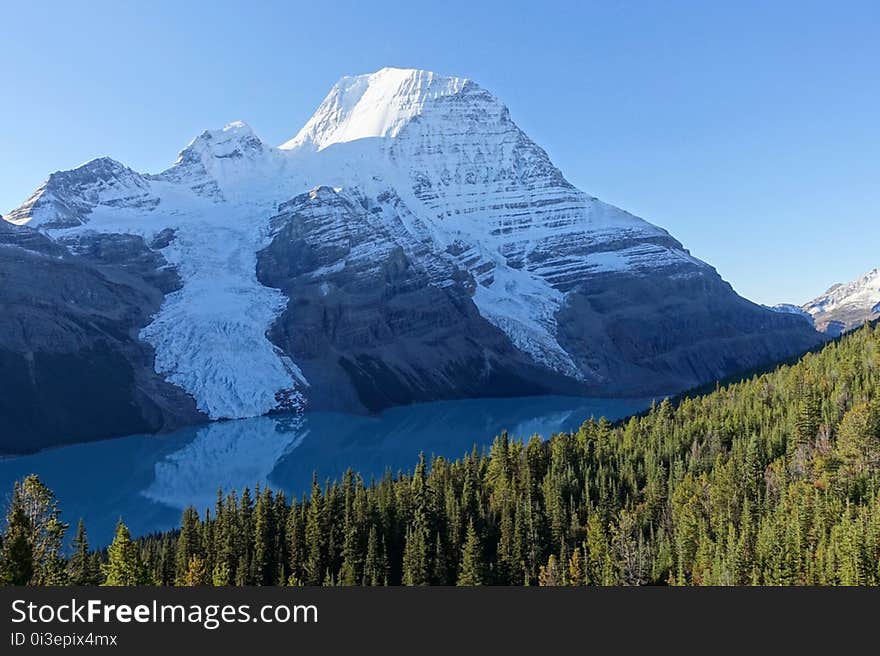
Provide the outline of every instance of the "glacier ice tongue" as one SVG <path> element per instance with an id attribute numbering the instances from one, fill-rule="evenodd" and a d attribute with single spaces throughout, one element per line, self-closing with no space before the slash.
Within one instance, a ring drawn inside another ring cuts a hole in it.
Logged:
<path id="1" fill-rule="evenodd" d="M 279 406 L 278 394 L 292 390 L 289 401 L 293 408 L 302 406 L 302 394 L 295 389 L 306 382 L 293 362 L 279 351 L 266 337 L 267 328 L 286 307 L 287 299 L 280 291 L 261 285 L 256 279 L 256 252 L 262 245 L 260 233 L 241 217 L 228 216 L 226 221 L 186 222 L 178 227 L 174 241 L 163 251 L 169 262 L 177 266 L 183 281 L 182 289 L 168 296 L 153 322 L 142 330 L 141 338 L 153 345 L 156 352 L 155 371 L 194 395 L 198 407 L 212 419 L 260 416 Z"/>

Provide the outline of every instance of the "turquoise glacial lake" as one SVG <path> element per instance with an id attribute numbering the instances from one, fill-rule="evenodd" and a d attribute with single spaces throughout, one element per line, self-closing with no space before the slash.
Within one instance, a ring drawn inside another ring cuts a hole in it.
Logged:
<path id="1" fill-rule="evenodd" d="M 314 471 L 321 481 L 339 477 L 349 467 L 368 479 L 412 469 L 420 452 L 454 459 L 476 447 L 485 448 L 505 429 L 513 437 L 543 436 L 574 429 L 591 417 L 615 420 L 648 408 L 652 399 L 606 399 L 547 396 L 539 397 L 442 401 L 393 408 L 372 417 L 320 412 L 284 415 L 203 424 L 162 435 L 136 435 L 57 448 L 30 455 L 0 459 L 0 494 L 7 500 L 15 480 L 34 472 L 57 494 L 64 519 L 73 527 L 83 517 L 93 547 L 110 542 L 115 525 L 121 516 L 135 536 L 178 526 L 182 510 L 191 504 L 201 511 L 214 506 L 218 487 L 226 491 L 268 485 L 296 497 L 309 490 Z"/>

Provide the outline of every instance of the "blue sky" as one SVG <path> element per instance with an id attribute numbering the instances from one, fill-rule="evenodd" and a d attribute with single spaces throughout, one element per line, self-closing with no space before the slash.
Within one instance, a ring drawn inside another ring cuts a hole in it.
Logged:
<path id="1" fill-rule="evenodd" d="M 414 67 L 471 77 L 505 101 L 520 126 L 546 149 L 565 175 L 580 188 L 665 227 L 697 256 L 713 264 L 739 292 L 758 302 L 805 301 L 831 285 L 880 265 L 880 212 L 877 200 L 880 165 L 880 2 L 857 2 L 549 2 L 237 2 L 0 2 L 0 213 L 19 205 L 50 172 L 107 154 L 141 171 L 156 172 L 170 165 L 179 150 L 201 130 L 245 119 L 264 140 L 278 145 L 295 134 L 339 76 L 391 66 Z"/>

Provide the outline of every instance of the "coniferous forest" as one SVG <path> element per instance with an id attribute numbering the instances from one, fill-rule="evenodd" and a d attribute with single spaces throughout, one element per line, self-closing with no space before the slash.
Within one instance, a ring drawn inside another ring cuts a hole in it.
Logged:
<path id="1" fill-rule="evenodd" d="M 133 539 L 121 521 L 107 550 L 91 550 L 81 522 L 69 549 L 57 499 L 36 477 L 28 477 L 13 490 L 2 541 L 0 575 L 4 584 L 155 585 L 879 585 L 880 576 L 880 328 L 868 326 L 791 365 L 678 403 L 662 402 L 646 414 L 613 425 L 603 420 L 585 422 L 577 432 L 521 442 L 500 435 L 485 453 L 476 450 L 456 461 L 420 456 L 412 472 L 368 482 L 351 471 L 340 480 L 325 482 L 316 476 L 310 495 L 294 501 L 270 489 L 219 492 L 215 508 L 186 510 L 176 531 Z"/>

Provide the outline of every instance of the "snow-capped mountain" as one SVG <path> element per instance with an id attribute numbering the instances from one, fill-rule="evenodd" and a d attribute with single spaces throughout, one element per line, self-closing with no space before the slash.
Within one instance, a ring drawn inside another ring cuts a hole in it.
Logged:
<path id="1" fill-rule="evenodd" d="M 837 336 L 862 324 L 866 321 L 876 319 L 880 314 L 880 269 L 874 269 L 850 282 L 832 285 L 825 293 L 803 305 L 802 309 L 810 316 L 818 329 L 833 336 Z"/>
<path id="2" fill-rule="evenodd" d="M 4 217 L 18 241 L 40 238 L 65 251 L 51 264 L 37 250 L 17 259 L 19 272 L 38 265 L 61 276 L 58 263 L 94 272 L 110 283 L 147 289 L 159 302 L 142 319 L 128 312 L 125 329 L 113 332 L 130 367 L 134 397 L 160 408 L 140 413 L 152 427 L 172 422 L 181 403 L 169 389 L 182 390 L 208 418 L 256 416 L 281 408 L 373 409 L 424 399 L 551 392 L 605 395 L 638 395 L 673 392 L 798 352 L 816 343 L 818 336 L 801 320 L 771 312 L 737 296 L 709 265 L 693 257 L 666 231 L 574 188 L 538 146 L 516 126 L 502 102 L 472 81 L 416 70 L 384 69 L 372 74 L 342 78 L 297 135 L 277 148 L 265 144 L 241 121 L 201 134 L 160 174 L 140 174 L 106 157 L 71 170 L 54 173 L 24 204 Z M 75 351 L 105 343 L 108 330 L 94 332 L 82 320 L 62 327 L 77 334 Z M 31 336 L 10 351 L 19 354 L 42 349 L 46 342 Z M 55 341 L 64 352 L 64 334 Z"/>

